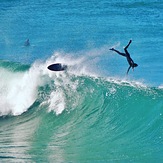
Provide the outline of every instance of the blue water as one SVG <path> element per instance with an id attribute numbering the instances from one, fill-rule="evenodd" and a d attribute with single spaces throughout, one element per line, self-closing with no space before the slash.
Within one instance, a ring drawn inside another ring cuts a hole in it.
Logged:
<path id="1" fill-rule="evenodd" d="M 103 0 L 99 1 L 95 0 L 88 1 L 66 0 L 62 1 L 58 0 L 36 0 L 32 2 L 20 0 L 0 0 L 0 102 L 0 162 L 162 162 L 163 144 L 163 127 L 162 123 L 163 107 L 163 49 L 162 51 L 163 43 L 163 2 L 160 0 L 127 0 L 123 1 L 117 0 Z M 139 66 L 129 72 L 128 77 L 126 74 L 128 67 L 127 59 L 109 50 L 112 46 L 123 53 L 123 49 L 127 44 L 131 38 L 132 42 L 128 49 L 132 58 Z M 47 65 L 58 62 L 68 65 L 68 69 L 63 72 L 52 72 L 47 69 Z M 30 42 L 30 46 L 23 46 L 28 38 Z"/>

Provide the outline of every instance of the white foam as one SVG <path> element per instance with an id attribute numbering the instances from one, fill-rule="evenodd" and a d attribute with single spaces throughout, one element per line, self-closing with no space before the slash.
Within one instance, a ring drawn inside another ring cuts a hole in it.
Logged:
<path id="1" fill-rule="evenodd" d="M 26 111 L 27 111 L 28 108 L 33 104 L 37 97 L 37 88 L 39 80 L 38 74 L 32 67 L 29 71 L 23 72 L 11 72 L 7 70 L 3 69 L 0 70 L 1 77 L 0 78 L 0 99 L 1 97 L 0 106 L 0 115 L 5 115 L 10 114 L 15 115 L 19 115 Z"/>
<path id="2" fill-rule="evenodd" d="M 58 115 L 62 113 L 65 108 L 65 104 L 64 95 L 62 91 L 61 90 L 59 91 L 54 91 L 52 92 L 48 101 L 49 105 L 49 111 L 48 109 L 49 113 L 51 111 L 55 111 L 56 115 Z"/>
<path id="3" fill-rule="evenodd" d="M 157 88 L 162 89 L 163 89 L 163 84 L 162 84 Z"/>

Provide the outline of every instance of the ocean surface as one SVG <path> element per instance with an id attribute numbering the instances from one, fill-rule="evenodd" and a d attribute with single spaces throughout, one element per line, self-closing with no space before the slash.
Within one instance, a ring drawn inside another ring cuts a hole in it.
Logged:
<path id="1" fill-rule="evenodd" d="M 5 163 L 25 162 L 74 163 L 82 162 L 91 163 L 120 162 L 159 163 L 163 162 L 163 49 L 163 0 L 157 0 L 39 0 L 27 1 L 21 0 L 1 0 L 0 3 L 0 162 Z M 133 39 L 128 49 L 132 59 L 139 65 L 132 72 L 132 68 L 127 76 L 126 72 L 129 66 L 125 57 L 119 55 L 109 49 L 113 47 L 123 53 L 123 48 L 127 45 L 130 39 Z M 66 71 L 58 72 L 54 72 L 47 69 L 47 66 L 53 63 L 60 63 L 65 64 L 69 67 Z M 24 45 L 29 38 L 29 46 Z"/>

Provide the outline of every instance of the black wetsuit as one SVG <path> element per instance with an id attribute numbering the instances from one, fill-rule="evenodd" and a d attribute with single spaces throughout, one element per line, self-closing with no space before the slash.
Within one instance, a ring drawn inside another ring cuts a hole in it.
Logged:
<path id="1" fill-rule="evenodd" d="M 139 66 L 135 63 L 134 62 L 130 56 L 130 55 L 127 50 L 127 49 L 131 43 L 132 41 L 131 39 L 128 44 L 124 49 L 125 53 L 122 53 L 117 50 L 113 48 L 109 50 L 111 50 L 117 52 L 118 54 L 123 56 L 126 57 L 129 64 L 130 65 L 127 71 L 127 75 L 129 71 L 132 66 L 132 69 L 135 69 L 133 68 Z"/>

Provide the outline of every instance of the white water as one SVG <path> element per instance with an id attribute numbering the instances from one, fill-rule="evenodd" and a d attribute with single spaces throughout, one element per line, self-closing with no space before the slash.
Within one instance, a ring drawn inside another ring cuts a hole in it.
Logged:
<path id="1" fill-rule="evenodd" d="M 7 70 L 3 69 L 0 69 L 0 75 L 1 73 L 0 82 L 0 100 L 1 98 L 0 105 L 0 115 L 5 115 L 9 114 L 14 115 L 19 115 L 26 111 L 27 111 L 28 108 L 33 104 L 37 97 L 37 88 L 39 84 L 39 75 L 36 70 L 35 70 L 32 68 L 28 70 L 30 71 L 22 72 L 11 72 Z"/>

